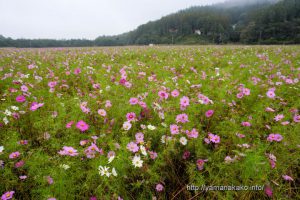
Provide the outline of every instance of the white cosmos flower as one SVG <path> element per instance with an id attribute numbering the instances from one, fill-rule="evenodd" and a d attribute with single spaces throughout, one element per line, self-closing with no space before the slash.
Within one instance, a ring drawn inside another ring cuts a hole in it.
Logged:
<path id="1" fill-rule="evenodd" d="M 140 167 L 138 168 L 142 167 L 143 163 L 143 160 L 141 160 L 140 156 L 134 156 L 133 160 L 132 158 L 132 163 L 134 166 L 135 167 Z"/>
<path id="2" fill-rule="evenodd" d="M 108 171 L 109 169 L 109 167 L 104 166 L 104 167 L 100 165 L 98 169 L 99 170 L 99 174 L 102 176 L 106 175 L 108 177 L 112 174 Z"/>
<path id="3" fill-rule="evenodd" d="M 118 175 L 114 167 L 112 170 L 112 174 L 113 176 L 117 176 Z"/>
<path id="4" fill-rule="evenodd" d="M 132 126 L 130 122 L 127 121 L 123 123 L 123 129 L 125 130 L 129 130 Z"/>
<path id="5" fill-rule="evenodd" d="M 164 134 L 161 138 L 161 142 L 164 144 L 166 141 L 166 136 Z"/>
<path id="6" fill-rule="evenodd" d="M 11 106 L 11 109 L 15 111 L 19 110 L 20 109 L 16 106 Z"/>
<path id="7" fill-rule="evenodd" d="M 111 156 L 110 158 L 109 156 L 108 163 L 110 163 L 114 160 L 115 156 Z"/>
<path id="8" fill-rule="evenodd" d="M 146 156 L 147 156 L 147 153 L 145 147 L 142 145 L 140 145 L 140 149 L 142 154 Z"/>
<path id="9" fill-rule="evenodd" d="M 5 115 L 10 116 L 11 116 L 12 112 L 11 114 L 11 110 L 10 112 L 7 108 L 4 113 Z"/>
<path id="10" fill-rule="evenodd" d="M 179 140 L 182 145 L 186 145 L 187 143 L 187 139 L 185 137 L 181 137 L 180 140 Z"/>
<path id="11" fill-rule="evenodd" d="M 2 153 L 4 149 L 4 147 L 2 146 L 0 146 L 0 153 Z"/>
<path id="12" fill-rule="evenodd" d="M 60 167 L 66 170 L 70 168 L 70 166 L 66 164 L 61 164 Z"/>
<path id="13" fill-rule="evenodd" d="M 150 130 L 155 130 L 156 128 L 156 127 L 152 125 L 148 125 L 147 128 Z"/>
<path id="14" fill-rule="evenodd" d="M 6 116 L 5 118 L 4 116 L 3 121 L 6 125 L 7 123 L 8 125 L 9 121 Z"/>

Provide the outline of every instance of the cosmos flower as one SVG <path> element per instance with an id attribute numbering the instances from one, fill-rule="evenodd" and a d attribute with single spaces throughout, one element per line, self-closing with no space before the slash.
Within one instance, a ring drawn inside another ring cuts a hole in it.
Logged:
<path id="1" fill-rule="evenodd" d="M 293 181 L 295 180 L 291 177 L 287 175 L 282 175 L 283 179 L 287 181 Z"/>
<path id="2" fill-rule="evenodd" d="M 163 185 L 159 183 L 159 184 L 156 185 L 156 191 L 161 192 L 164 190 L 164 186 Z"/>
<path id="3" fill-rule="evenodd" d="M 18 158 L 20 155 L 21 154 L 17 151 L 18 152 L 14 152 L 9 155 L 9 158 L 12 159 Z"/>
<path id="4" fill-rule="evenodd" d="M 180 114 L 176 116 L 176 122 L 179 123 L 186 123 L 190 120 L 188 120 L 188 115 L 184 113 L 182 114 Z"/>
<path id="5" fill-rule="evenodd" d="M 269 134 L 268 138 L 266 139 L 271 142 L 273 141 L 277 141 L 278 142 L 282 140 L 284 138 L 279 134 L 275 134 L 271 133 L 273 134 Z"/>
<path id="6" fill-rule="evenodd" d="M 172 124 L 171 126 L 170 124 L 170 130 L 172 135 L 177 134 L 179 134 L 179 128 L 176 124 Z"/>
<path id="7" fill-rule="evenodd" d="M 44 105 L 44 103 L 40 103 L 34 102 L 31 104 L 30 110 L 32 111 L 36 111 L 36 110 Z"/>
<path id="8" fill-rule="evenodd" d="M 136 143 L 143 143 L 144 141 L 144 134 L 140 132 L 138 134 L 137 132 L 135 136 L 136 140 Z"/>
<path id="9" fill-rule="evenodd" d="M 175 90 L 172 91 L 171 94 L 172 97 L 176 97 L 179 96 L 179 91 L 175 89 Z"/>
<path id="10" fill-rule="evenodd" d="M 139 101 L 138 98 L 132 97 L 132 99 L 131 97 L 129 101 L 130 105 L 134 105 L 138 104 Z"/>
<path id="11" fill-rule="evenodd" d="M 98 112 L 99 115 L 103 117 L 105 117 L 107 114 L 105 110 L 103 109 L 99 109 Z"/>
<path id="12" fill-rule="evenodd" d="M 126 115 L 127 121 L 132 122 L 130 121 L 135 121 L 136 119 L 136 114 L 133 112 L 128 113 Z"/>
<path id="13" fill-rule="evenodd" d="M 136 156 L 136 154 L 132 160 L 132 165 L 133 163 L 134 167 L 138 167 L 141 168 L 143 165 L 143 160 L 141 160 L 140 156 Z"/>
<path id="14" fill-rule="evenodd" d="M 82 120 L 78 121 L 80 122 L 77 122 L 76 126 L 79 130 L 83 132 L 89 129 L 89 125 Z"/>
<path id="15" fill-rule="evenodd" d="M 15 192 L 13 191 L 7 191 L 9 192 L 5 192 L 1 197 L 1 200 L 7 200 L 12 199 Z"/>
<path id="16" fill-rule="evenodd" d="M 131 142 L 127 144 L 127 149 L 130 151 L 135 153 L 136 152 L 140 149 L 139 148 L 137 144 L 133 142 Z"/>
<path id="17" fill-rule="evenodd" d="M 21 103 L 26 101 L 26 98 L 22 95 L 18 96 L 17 95 L 16 100 L 17 102 Z"/>
<path id="18" fill-rule="evenodd" d="M 276 96 L 274 91 L 273 90 L 269 90 L 266 94 L 268 98 L 274 99 L 275 97 Z"/>
<path id="19" fill-rule="evenodd" d="M 161 99 L 168 99 L 168 93 L 164 91 L 159 91 L 158 94 Z"/>
<path id="20" fill-rule="evenodd" d="M 131 123 L 127 121 L 123 123 L 123 129 L 127 131 L 128 130 L 132 127 Z"/>
<path id="21" fill-rule="evenodd" d="M 187 143 L 187 139 L 184 137 L 180 137 L 180 139 L 179 140 L 182 145 L 186 145 Z"/>
<path id="22" fill-rule="evenodd" d="M 61 149 L 58 153 L 61 155 L 76 156 L 78 155 L 77 150 L 72 147 L 64 146 L 62 151 Z"/>
<path id="23" fill-rule="evenodd" d="M 210 117 L 214 114 L 214 110 L 208 110 L 205 114 L 205 115 L 208 119 Z"/>

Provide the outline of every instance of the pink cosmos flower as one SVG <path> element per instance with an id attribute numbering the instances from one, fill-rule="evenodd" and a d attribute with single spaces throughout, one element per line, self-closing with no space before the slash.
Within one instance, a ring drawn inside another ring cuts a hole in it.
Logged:
<path id="1" fill-rule="evenodd" d="M 182 158 L 185 160 L 189 158 L 191 153 L 189 152 L 191 151 L 185 151 L 183 154 Z"/>
<path id="2" fill-rule="evenodd" d="M 175 89 L 175 90 L 172 91 L 171 94 L 172 97 L 176 97 L 179 96 L 179 91 Z"/>
<path id="3" fill-rule="evenodd" d="M 179 123 L 186 123 L 190 120 L 188 120 L 188 115 L 184 113 L 182 114 L 180 114 L 176 116 L 176 122 Z"/>
<path id="4" fill-rule="evenodd" d="M 245 95 L 241 92 L 237 94 L 237 98 L 241 99 L 241 98 Z"/>
<path id="5" fill-rule="evenodd" d="M 138 133 L 136 133 L 135 138 L 136 138 L 136 142 L 139 143 L 143 143 L 144 141 L 144 134 L 140 132 Z"/>
<path id="6" fill-rule="evenodd" d="M 74 71 L 74 74 L 77 75 L 80 73 L 81 73 L 81 69 L 80 68 L 76 68 Z"/>
<path id="7" fill-rule="evenodd" d="M 271 198 L 273 196 L 273 192 L 271 187 L 269 186 L 265 186 L 265 194 L 269 197 Z"/>
<path id="8" fill-rule="evenodd" d="M 161 99 L 167 99 L 168 97 L 168 93 L 164 91 L 159 91 L 158 94 L 159 95 Z"/>
<path id="9" fill-rule="evenodd" d="M 198 131 L 194 128 L 190 131 L 187 130 L 186 133 L 189 138 L 197 138 L 198 136 Z"/>
<path id="10" fill-rule="evenodd" d="M 269 107 L 268 107 L 264 110 L 267 112 L 275 112 L 275 110 Z"/>
<path id="11" fill-rule="evenodd" d="M 164 188 L 162 184 L 161 185 L 160 183 L 156 185 L 156 191 L 160 192 L 163 191 Z"/>
<path id="12" fill-rule="evenodd" d="M 138 98 L 131 97 L 133 98 L 130 98 L 129 102 L 131 105 L 135 105 L 138 104 L 139 101 Z"/>
<path id="13" fill-rule="evenodd" d="M 106 99 L 105 107 L 108 108 L 112 107 L 112 105 L 111 101 L 107 100 Z"/>
<path id="14" fill-rule="evenodd" d="M 22 85 L 21 88 L 22 93 L 23 92 L 27 92 L 28 91 L 28 87 L 26 85 Z"/>
<path id="15" fill-rule="evenodd" d="M 133 112 L 128 113 L 126 115 L 127 121 L 131 122 L 129 121 L 135 121 L 136 119 L 136 114 Z"/>
<path id="16" fill-rule="evenodd" d="M 54 182 L 52 177 L 51 176 L 47 176 L 46 178 L 49 185 L 52 185 Z"/>
<path id="17" fill-rule="evenodd" d="M 17 102 L 21 103 L 26 101 L 26 98 L 22 95 L 18 96 L 17 95 L 16 100 Z"/>
<path id="18" fill-rule="evenodd" d="M 99 115 L 103 117 L 105 117 L 107 114 L 105 110 L 103 109 L 99 109 L 98 112 Z"/>
<path id="19" fill-rule="evenodd" d="M 295 115 L 293 118 L 294 122 L 299 123 L 300 121 L 300 115 Z"/>
<path id="20" fill-rule="evenodd" d="M 89 129 L 89 125 L 82 120 L 81 119 L 78 123 L 77 121 L 76 127 L 83 132 Z"/>
<path id="21" fill-rule="evenodd" d="M 250 127 L 251 125 L 251 123 L 249 122 L 242 122 L 241 125 L 246 127 Z"/>
<path id="22" fill-rule="evenodd" d="M 251 95 L 250 94 L 250 89 L 246 88 L 243 88 L 242 91 L 243 94 L 247 96 Z"/>
<path id="23" fill-rule="evenodd" d="M 266 94 L 268 98 L 272 98 L 271 99 L 275 98 L 275 96 L 276 96 L 274 91 L 273 90 L 269 90 Z"/>
<path id="24" fill-rule="evenodd" d="M 137 144 L 133 142 L 131 142 L 127 144 L 127 149 L 130 151 L 135 153 L 136 152 L 140 149 L 139 148 Z"/>
<path id="25" fill-rule="evenodd" d="M 172 124 L 171 126 L 170 124 L 170 130 L 172 135 L 177 134 L 179 134 L 179 128 L 176 124 Z"/>
<path id="26" fill-rule="evenodd" d="M 220 143 L 220 137 L 218 135 L 214 135 L 210 140 L 212 141 L 210 142 L 216 143 Z"/>
<path id="27" fill-rule="evenodd" d="M 204 167 L 205 162 L 207 162 L 207 160 L 199 159 L 198 158 L 196 165 L 197 163 L 197 166 L 198 170 L 202 170 Z"/>
<path id="28" fill-rule="evenodd" d="M 36 111 L 36 110 L 44 105 L 44 103 L 40 103 L 34 102 L 31 104 L 30 110 L 32 111 Z"/>
<path id="29" fill-rule="evenodd" d="M 185 96 L 183 96 L 180 100 L 180 106 L 185 107 L 187 107 L 189 104 L 189 98 Z"/>
<path id="30" fill-rule="evenodd" d="M 279 121 L 283 119 L 284 117 L 284 115 L 283 114 L 279 114 L 275 116 L 274 119 L 275 121 Z"/>
<path id="31" fill-rule="evenodd" d="M 14 152 L 9 155 L 9 158 L 12 159 L 18 158 L 20 155 L 21 154 L 17 151 L 18 152 Z"/>
<path id="32" fill-rule="evenodd" d="M 7 200 L 12 199 L 15 192 L 13 191 L 7 191 L 9 192 L 5 192 L 1 197 L 1 200 Z"/>
<path id="33" fill-rule="evenodd" d="M 62 151 L 61 149 L 58 153 L 61 155 L 76 156 L 78 155 L 77 150 L 72 147 L 64 146 Z"/>
<path id="34" fill-rule="evenodd" d="M 157 153 L 153 151 L 149 151 L 150 158 L 154 160 L 155 159 L 156 159 L 158 155 L 157 154 Z"/>
<path id="35" fill-rule="evenodd" d="M 66 128 L 71 128 L 72 124 L 73 126 L 74 121 L 71 121 L 66 124 Z"/>
<path id="36" fill-rule="evenodd" d="M 132 126 L 132 124 L 128 121 L 127 121 L 123 123 L 123 129 L 125 130 L 129 130 Z"/>
<path id="37" fill-rule="evenodd" d="M 287 181 L 293 181 L 295 180 L 291 177 L 287 175 L 282 175 L 283 179 Z"/>
<path id="38" fill-rule="evenodd" d="M 28 177 L 25 175 L 21 175 L 23 176 L 19 176 L 19 179 L 24 180 Z"/>
<path id="39" fill-rule="evenodd" d="M 205 115 L 208 119 L 210 117 L 214 114 L 214 110 L 208 110 L 205 114 Z"/>
<path id="40" fill-rule="evenodd" d="M 23 166 L 24 166 L 25 162 L 22 160 L 20 161 L 15 163 L 15 168 L 19 168 Z"/>
<path id="41" fill-rule="evenodd" d="M 275 134 L 271 133 L 273 134 L 269 134 L 268 138 L 266 139 L 271 142 L 273 141 L 277 141 L 278 142 L 282 140 L 284 138 L 279 134 Z"/>
<path id="42" fill-rule="evenodd" d="M 54 88 L 57 84 L 57 82 L 55 81 L 51 81 L 53 82 L 48 82 L 48 86 L 51 88 Z"/>

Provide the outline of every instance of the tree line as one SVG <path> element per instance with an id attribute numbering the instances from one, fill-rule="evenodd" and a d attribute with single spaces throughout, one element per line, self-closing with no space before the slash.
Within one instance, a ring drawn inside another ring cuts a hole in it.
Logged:
<path id="1" fill-rule="evenodd" d="M 220 44 L 233 43 L 256 44 L 295 44 L 300 43 L 300 0 L 250 0 L 247 4 L 239 2 L 242 0 L 231 0 L 231 1 L 210 6 L 202 6 L 192 7 L 164 17 L 158 20 L 149 22 L 138 27 L 134 30 L 129 32 L 114 36 L 101 36 L 93 40 L 78 39 L 66 40 L 34 39 L 35 40 L 23 39 L 13 39 L 0 36 L 0 46 L 5 47 L 72 47 L 95 46 L 137 45 L 160 44 Z"/>

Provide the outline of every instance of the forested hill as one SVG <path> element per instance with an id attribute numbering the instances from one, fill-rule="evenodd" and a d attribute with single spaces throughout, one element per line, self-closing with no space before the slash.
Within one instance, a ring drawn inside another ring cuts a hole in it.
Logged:
<path id="1" fill-rule="evenodd" d="M 72 46 L 102 46 L 125 45 L 147 45 L 151 43 L 156 44 L 210 44 L 215 43 L 219 44 L 234 43 L 259 44 L 291 44 L 300 43 L 300 0 L 230 0 L 223 3 L 217 4 L 210 6 L 201 6 L 193 7 L 165 16 L 158 20 L 149 22 L 140 26 L 136 29 L 130 32 L 114 36 L 101 36 L 93 40 L 30 40 L 22 39 L 14 40 L 10 38 L 5 38 L 0 36 L 0 46 L 31 47 L 50 47 L 59 46 L 63 47 Z"/>

